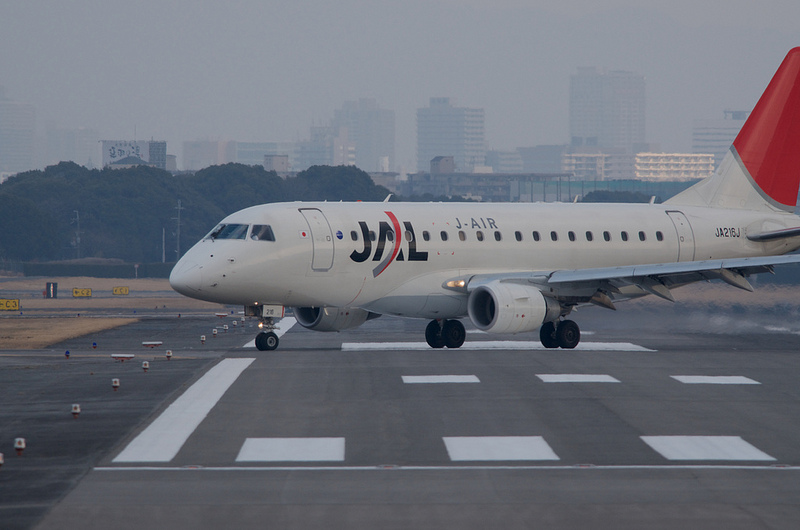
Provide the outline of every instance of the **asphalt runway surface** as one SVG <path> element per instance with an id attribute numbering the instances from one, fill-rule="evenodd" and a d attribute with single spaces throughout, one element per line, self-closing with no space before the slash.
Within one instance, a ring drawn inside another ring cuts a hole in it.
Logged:
<path id="1" fill-rule="evenodd" d="M 471 332 L 461 350 L 432 350 L 422 345 L 425 322 L 382 318 L 342 333 L 315 333 L 295 326 L 282 336 L 279 350 L 265 353 L 245 346 L 255 334 L 252 322 L 232 328 L 233 317 L 158 317 L 37 351 L 0 351 L 0 450 L 6 457 L 0 472 L 0 525 L 4 528 L 623 528 L 798 528 L 800 524 L 800 329 L 795 314 L 690 309 L 658 303 L 649 309 L 583 310 L 573 316 L 583 331 L 582 344 L 574 351 L 542 349 L 535 334 L 500 337 Z M 14 439 L 25 436 L 27 445 L 21 457 L 15 454 Z M 136 357 L 120 364 L 110 356 L 130 352 Z M 143 348 L 143 341 L 162 341 L 160 348 Z M 70 414 L 72 403 L 82 405 L 77 420 Z M 112 390 L 112 378 L 120 379 L 119 390 Z"/>

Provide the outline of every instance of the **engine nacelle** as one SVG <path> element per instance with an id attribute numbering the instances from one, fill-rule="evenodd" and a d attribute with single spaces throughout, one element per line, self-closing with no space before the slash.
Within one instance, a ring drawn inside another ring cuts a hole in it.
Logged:
<path id="1" fill-rule="evenodd" d="M 322 307 L 297 307 L 292 309 L 297 322 L 306 328 L 318 331 L 338 331 L 358 327 L 366 321 L 380 316 L 379 314 L 356 308 Z"/>
<path id="2" fill-rule="evenodd" d="M 544 322 L 557 320 L 561 313 L 560 303 L 543 295 L 539 289 L 524 285 L 494 281 L 478 287 L 470 294 L 468 301 L 468 314 L 473 324 L 482 331 L 493 333 L 517 333 L 533 331 L 539 329 Z"/>

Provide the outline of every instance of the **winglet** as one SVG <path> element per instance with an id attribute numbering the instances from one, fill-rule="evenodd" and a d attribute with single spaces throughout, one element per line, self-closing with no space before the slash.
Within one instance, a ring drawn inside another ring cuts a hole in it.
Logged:
<path id="1" fill-rule="evenodd" d="M 761 191 L 782 209 L 791 210 L 795 207 L 800 183 L 800 46 L 790 50 L 733 143 L 733 148 L 752 179 Z"/>

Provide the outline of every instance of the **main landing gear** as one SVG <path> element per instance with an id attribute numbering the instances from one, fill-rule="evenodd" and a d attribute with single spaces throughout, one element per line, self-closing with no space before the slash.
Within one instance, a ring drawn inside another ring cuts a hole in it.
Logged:
<path id="1" fill-rule="evenodd" d="M 568 320 L 559 321 L 557 325 L 553 322 L 545 322 L 540 329 L 540 338 L 541 342 L 545 348 L 557 348 L 572 349 L 576 347 L 580 341 L 580 331 L 578 326 L 574 321 Z"/>
<path id="2" fill-rule="evenodd" d="M 273 331 L 276 327 L 274 319 L 270 317 L 266 317 L 261 319 L 259 326 L 263 331 L 258 334 L 255 339 L 256 348 L 260 351 L 271 351 L 276 349 L 279 344 L 279 339 L 277 334 Z"/>
<path id="3" fill-rule="evenodd" d="M 426 328 L 425 337 L 428 344 L 433 348 L 442 348 L 446 346 L 449 348 L 458 348 L 464 343 L 466 336 L 466 332 L 462 323 L 458 320 L 432 320 Z"/>

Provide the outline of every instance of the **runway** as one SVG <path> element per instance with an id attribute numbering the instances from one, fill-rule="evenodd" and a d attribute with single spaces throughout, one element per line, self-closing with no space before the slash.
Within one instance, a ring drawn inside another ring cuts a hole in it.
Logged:
<path id="1" fill-rule="evenodd" d="M 231 318 L 149 319 L 95 336 L 97 350 L 88 339 L 77 339 L 47 351 L 2 353 L 2 451 L 7 462 L 0 471 L 0 515 L 10 528 L 108 528 L 176 528 L 533 528 L 796 528 L 800 520 L 800 443 L 799 335 L 788 325 L 783 329 L 769 319 L 731 312 L 701 323 L 694 314 L 658 308 L 651 311 L 581 312 L 583 342 L 575 351 L 541 349 L 532 334 L 501 338 L 472 332 L 461 350 L 419 348 L 425 323 L 381 317 L 347 333 L 315 333 L 295 326 L 283 335 L 277 352 L 260 352 L 248 346 L 255 329 L 230 328 L 200 345 L 199 337 Z M 31 431 L 25 455 L 14 456 L 13 438 Z M 122 350 L 136 353 L 133 361 L 114 363 L 109 354 Z M 68 414 L 71 401 L 86 402 L 77 421 Z M 162 351 L 144 350 L 141 341 L 163 340 Z M 64 360 L 61 346 L 73 348 L 70 360 Z M 120 377 L 120 390 L 111 390 L 111 377 Z M 175 354 L 170 362 L 162 354 L 167 347 Z M 140 365 L 144 359 L 152 360 L 147 374 Z"/>

